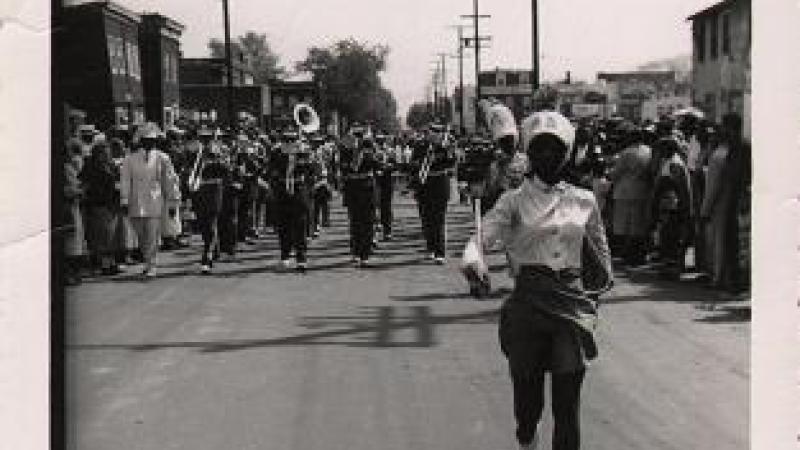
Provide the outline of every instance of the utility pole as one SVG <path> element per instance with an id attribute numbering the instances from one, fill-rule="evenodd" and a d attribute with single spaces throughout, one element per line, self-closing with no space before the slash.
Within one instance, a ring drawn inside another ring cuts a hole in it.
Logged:
<path id="1" fill-rule="evenodd" d="M 233 85 L 233 76 L 230 31 L 228 0 L 223 0 L 224 28 L 225 52 L 227 79 L 226 99 L 228 116 L 228 125 L 233 132 L 235 122 L 234 112 Z"/>
<path id="2" fill-rule="evenodd" d="M 479 110 L 479 103 L 481 95 L 479 73 L 480 75 L 480 56 L 481 42 L 492 39 L 488 36 L 480 36 L 479 31 L 479 19 L 492 17 L 489 15 L 479 15 L 478 0 L 473 0 L 473 15 L 461 15 L 462 18 L 473 20 L 474 32 L 473 41 L 475 62 L 474 60 L 475 70 L 475 96 L 474 103 L 476 132 L 477 131 L 478 119 L 480 117 Z"/>
<path id="3" fill-rule="evenodd" d="M 441 52 L 436 54 L 440 57 L 441 70 L 440 75 L 441 73 L 442 97 L 442 101 L 441 114 L 447 119 L 448 107 L 448 88 L 446 72 L 446 57 L 452 56 L 446 53 Z"/>
<path id="4" fill-rule="evenodd" d="M 459 128 L 461 135 L 466 134 L 465 120 L 464 115 L 465 105 L 465 99 L 463 74 L 463 61 L 465 57 L 464 49 L 466 48 L 465 41 L 463 34 L 464 25 L 463 24 L 449 26 L 453 28 L 457 29 L 457 55 L 453 56 L 458 59 L 459 81 L 458 89 L 459 97 L 457 101 L 459 117 Z"/>
<path id="5" fill-rule="evenodd" d="M 539 56 L 538 15 L 538 0 L 532 0 L 532 62 L 533 76 L 532 83 L 534 92 L 539 88 L 540 78 Z"/>

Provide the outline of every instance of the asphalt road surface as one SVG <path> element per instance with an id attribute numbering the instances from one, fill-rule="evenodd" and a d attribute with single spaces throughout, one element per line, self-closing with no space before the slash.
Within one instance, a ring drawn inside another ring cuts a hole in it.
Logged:
<path id="1" fill-rule="evenodd" d="M 158 279 L 140 282 L 132 270 L 113 279 L 98 277 L 66 291 L 67 440 L 70 450 L 489 450 L 516 449 L 510 379 L 497 343 L 497 311 L 511 284 L 502 266 L 502 255 L 493 256 L 493 297 L 479 301 L 467 296 L 468 287 L 456 270 L 460 250 L 473 224 L 467 206 L 451 205 L 448 220 L 450 260 L 441 267 L 424 260 L 415 206 L 409 199 L 397 198 L 395 241 L 380 244 L 373 269 L 359 270 L 348 262 L 346 215 L 336 200 L 332 227 L 310 245 L 310 270 L 304 275 L 280 272 L 277 267 L 277 242 L 274 234 L 244 247 L 237 262 L 218 264 L 212 276 L 198 275 L 199 245 L 162 255 Z M 582 404 L 583 448 L 619 450 L 747 449 L 749 445 L 749 303 L 722 299 L 692 282 L 662 282 L 646 270 L 618 273 L 618 285 L 603 301 L 599 334 L 600 356 L 588 372 Z M 552 425 L 547 406 L 542 427 L 544 448 L 549 450 Z"/>

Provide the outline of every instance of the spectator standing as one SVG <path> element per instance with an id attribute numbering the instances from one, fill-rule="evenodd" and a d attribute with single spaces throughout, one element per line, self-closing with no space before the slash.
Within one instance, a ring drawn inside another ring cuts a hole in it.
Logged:
<path id="1" fill-rule="evenodd" d="M 84 188 L 83 204 L 87 227 L 87 242 L 90 254 L 95 258 L 101 269 L 103 275 L 114 275 L 120 272 L 113 257 L 116 249 L 114 242 L 117 229 L 119 196 L 115 186 L 118 174 L 111 158 L 109 143 L 101 141 L 94 144 L 89 158 L 80 174 L 80 179 Z"/>
<path id="2" fill-rule="evenodd" d="M 653 155 L 651 148 L 643 143 L 642 133 L 637 129 L 631 126 L 624 130 L 624 147 L 609 175 L 614 184 L 612 195 L 614 203 L 613 222 L 613 231 L 618 240 L 621 247 L 621 255 L 626 263 L 632 265 L 640 265 L 646 263 L 647 243 L 647 238 L 650 221 L 650 201 L 652 193 L 652 184 L 651 167 Z"/>
<path id="3" fill-rule="evenodd" d="M 139 129 L 134 140 L 135 151 L 124 159 L 121 171 L 121 204 L 129 217 L 137 235 L 144 262 L 143 275 L 148 278 L 155 277 L 158 247 L 160 239 L 162 215 L 166 205 L 168 214 L 173 218 L 180 197 L 173 166 L 166 154 L 157 149 L 159 130 L 156 124 L 148 122 Z"/>

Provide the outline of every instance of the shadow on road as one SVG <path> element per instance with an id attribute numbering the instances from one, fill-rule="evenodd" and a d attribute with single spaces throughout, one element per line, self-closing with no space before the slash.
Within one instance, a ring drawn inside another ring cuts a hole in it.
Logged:
<path id="1" fill-rule="evenodd" d="M 273 338 L 220 340 L 216 341 L 187 341 L 152 343 L 110 344 L 78 344 L 66 346 L 68 350 L 121 350 L 141 352 L 180 348 L 197 350 L 202 353 L 216 353 L 261 348 L 296 346 L 337 346 L 371 348 L 429 348 L 437 345 L 436 327 L 459 324 L 493 324 L 497 322 L 498 312 L 497 308 L 462 314 L 438 315 L 432 314 L 429 306 L 415 306 L 408 308 L 399 308 L 390 306 L 360 308 L 361 313 L 354 315 L 312 316 L 299 319 L 298 326 L 310 330 L 320 330 Z M 402 339 L 398 334 L 403 330 L 411 330 L 413 337 L 408 339 L 409 333 L 403 333 Z"/>

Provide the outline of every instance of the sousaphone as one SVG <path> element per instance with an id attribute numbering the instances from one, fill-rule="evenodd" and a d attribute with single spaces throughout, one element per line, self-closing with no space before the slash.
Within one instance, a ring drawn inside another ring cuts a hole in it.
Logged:
<path id="1" fill-rule="evenodd" d="M 318 131 L 320 127 L 320 118 L 314 109 L 309 105 L 305 103 L 299 103 L 294 107 L 293 114 L 293 118 L 301 133 L 309 134 Z"/>

